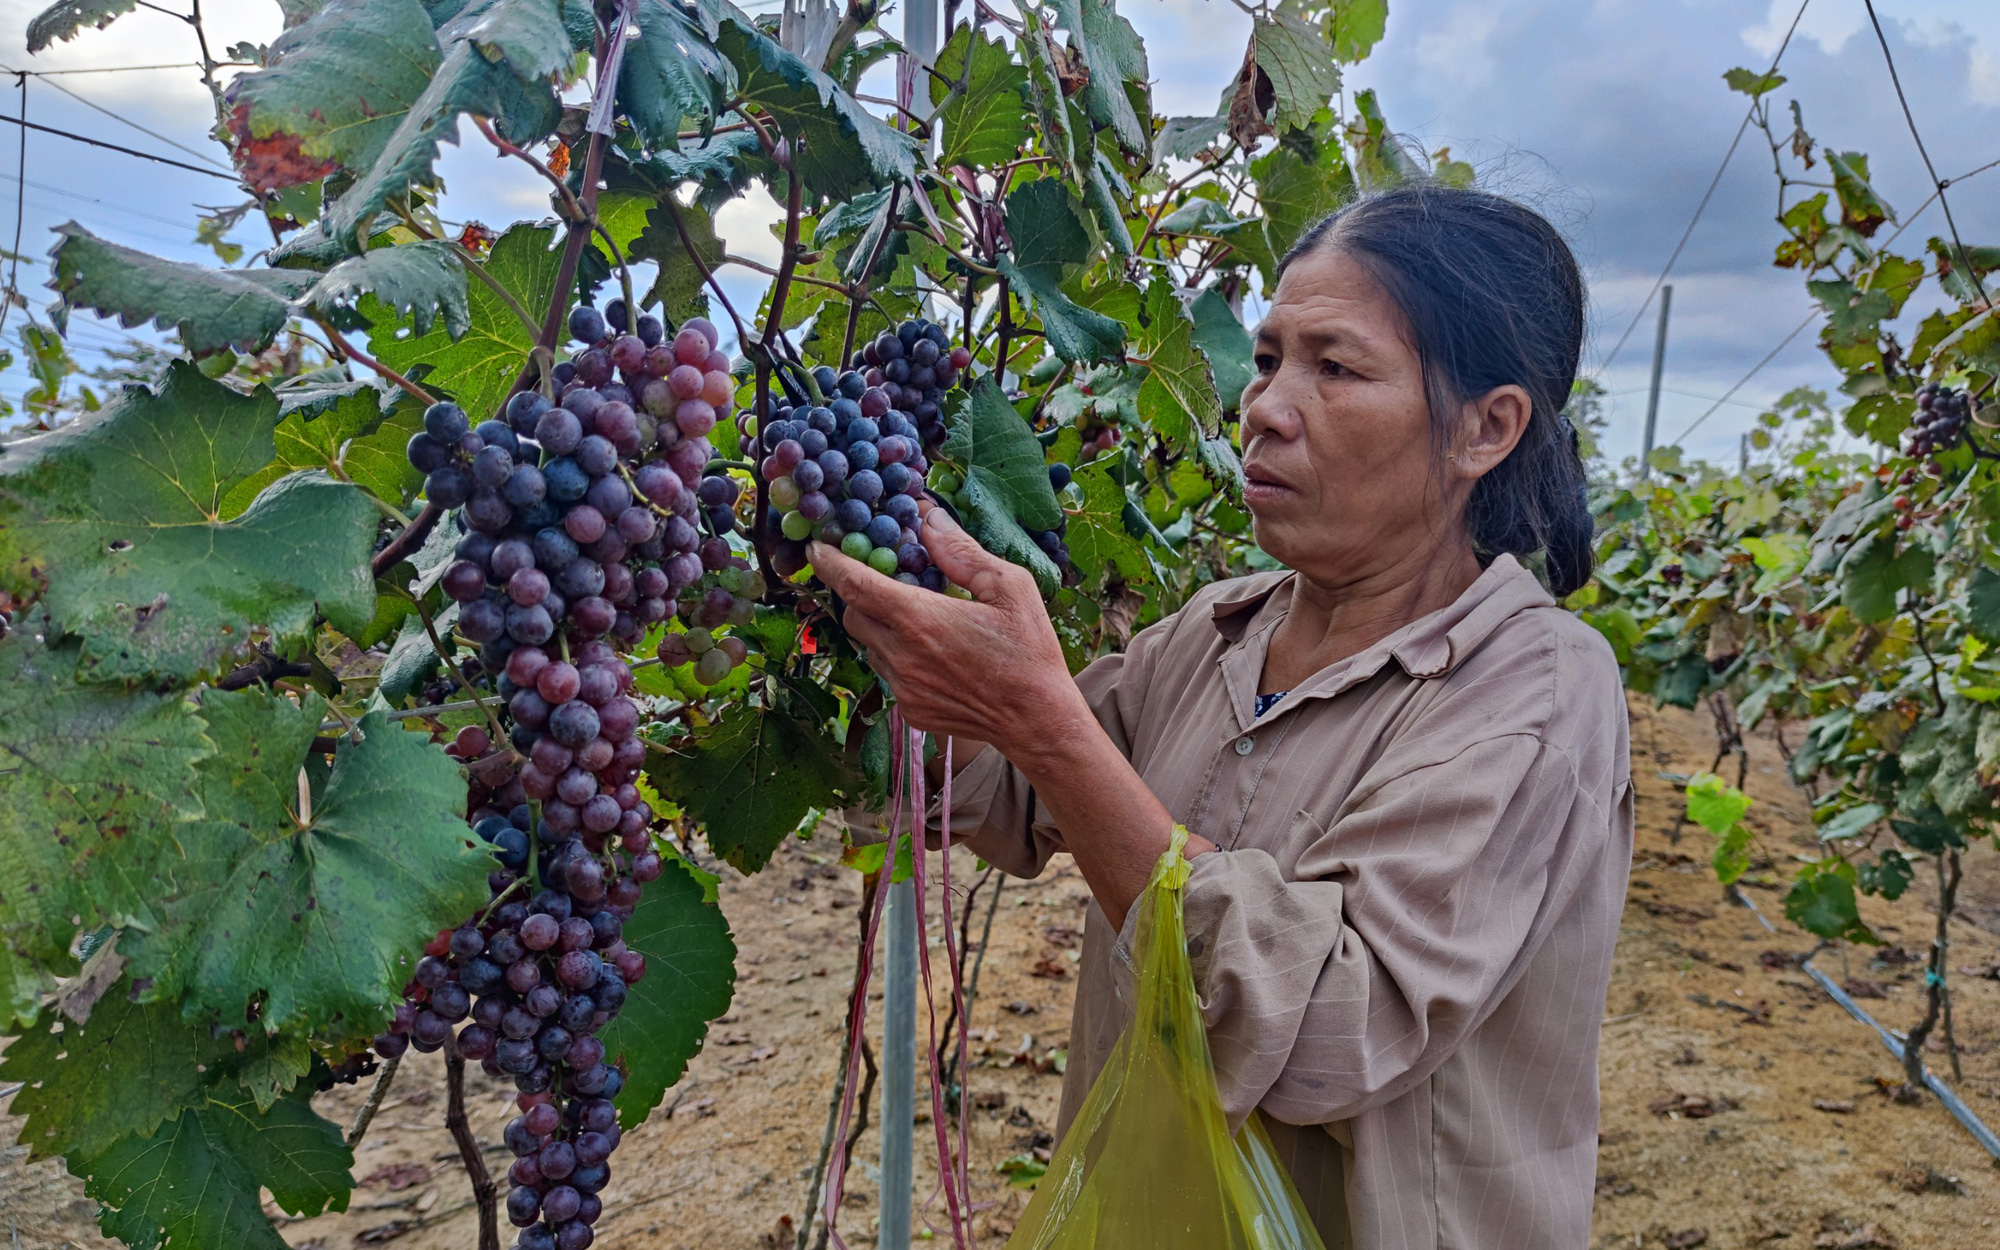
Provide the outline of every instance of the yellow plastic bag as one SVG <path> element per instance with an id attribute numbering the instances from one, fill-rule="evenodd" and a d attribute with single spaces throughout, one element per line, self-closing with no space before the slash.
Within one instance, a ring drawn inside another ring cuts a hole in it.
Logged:
<path id="1" fill-rule="evenodd" d="M 1015 1250 L 1325 1250 L 1256 1113 L 1232 1139 L 1227 1129 L 1186 949 L 1182 892 L 1191 867 L 1181 854 L 1188 834 L 1178 825 L 1141 898 L 1133 950 L 1138 972 L 1135 1015 L 1093 1086 L 1006 1246 Z"/>

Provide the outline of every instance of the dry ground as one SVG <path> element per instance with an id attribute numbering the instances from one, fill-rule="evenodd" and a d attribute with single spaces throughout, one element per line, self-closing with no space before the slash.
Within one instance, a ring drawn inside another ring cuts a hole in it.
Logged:
<path id="1" fill-rule="evenodd" d="M 1789 961 L 1813 943 L 1785 922 L 1775 889 L 1749 891 L 1777 932 L 1725 898 L 1707 868 L 1708 835 L 1675 822 L 1681 804 L 1670 777 L 1708 766 L 1716 743 L 1706 717 L 1633 703 L 1640 833 L 1631 894 L 1603 1025 L 1603 1122 L 1594 1246 L 1843 1250 L 2000 1247 L 2000 1171 L 1934 1101 L 1900 1106 L 1882 1092 L 1900 1073 L 1875 1036 L 1833 1004 Z M 606 1250 L 762 1250 L 790 1243 L 821 1142 L 853 959 L 858 887 L 827 834 L 787 846 L 772 869 L 752 880 L 725 873 L 724 902 L 740 941 L 738 998 L 668 1103 L 619 1148 L 597 1243 Z M 1050 1057 L 1065 1046 L 1084 885 L 1062 860 L 1042 881 L 1004 883 L 974 1006 L 973 1175 L 981 1246 L 1001 1246 L 1027 1196 L 994 1169 L 1006 1158 L 1045 1147 L 1061 1084 Z M 442 1123 L 443 1066 L 433 1057 L 411 1056 L 357 1158 L 358 1187 L 348 1212 L 285 1225 L 285 1238 L 300 1250 L 395 1244 L 395 1250 L 469 1250 L 476 1242 L 467 1184 Z M 2000 1118 L 2000 857 L 1975 851 L 1953 953 L 1965 1099 L 1992 1125 Z M 1821 955 L 1818 964 L 1862 994 L 1861 1005 L 1899 1028 L 1918 1015 L 1922 954 L 1935 923 L 1923 880 L 1897 905 L 1868 901 L 1864 911 L 1896 946 Z M 78 1184 L 53 1164 L 26 1164 L 18 1145 L 0 1154 L 0 1248 L 103 1247 Z M 1779 863 L 1812 847 L 1804 797 L 1787 782 L 1773 744 L 1753 742 L 1748 784 L 1764 853 Z M 840 1228 L 851 1246 L 873 1246 L 875 1132 L 862 1136 Z M 472 1126 L 498 1168 L 507 1092 L 473 1072 Z M 919 1190 L 929 1193 L 927 1092 L 918 1093 Z M 349 1088 L 323 1096 L 325 1114 L 347 1123 L 364 1092 Z M 994 885 L 975 898 L 975 942 Z M 0 1116 L 0 1136 L 11 1141 L 19 1121 Z"/>

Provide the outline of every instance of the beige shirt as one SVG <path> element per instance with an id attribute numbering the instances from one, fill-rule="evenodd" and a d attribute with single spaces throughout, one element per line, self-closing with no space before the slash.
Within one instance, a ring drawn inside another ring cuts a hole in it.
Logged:
<path id="1" fill-rule="evenodd" d="M 1457 601 L 1302 682 L 1260 720 L 1253 709 L 1268 644 L 1290 601 L 1287 572 L 1221 582 L 1076 677 L 1095 715 L 1174 817 L 1221 848 L 1194 860 L 1185 903 L 1189 946 L 1225 1107 L 1233 1125 L 1260 1107 L 1330 1250 L 1581 1250 L 1588 1242 L 1595 1172 L 1598 1034 L 1633 842 L 1627 725 L 1619 671 L 1605 641 L 1557 604 L 1515 559 L 1500 556 Z M 954 786 L 953 834 L 1014 876 L 1037 875 L 1063 840 L 1023 777 L 990 749 L 966 766 Z M 1097 905 L 1090 906 L 1059 1130 L 1068 1124 L 1128 1018 L 1131 934 L 1115 935 Z"/>

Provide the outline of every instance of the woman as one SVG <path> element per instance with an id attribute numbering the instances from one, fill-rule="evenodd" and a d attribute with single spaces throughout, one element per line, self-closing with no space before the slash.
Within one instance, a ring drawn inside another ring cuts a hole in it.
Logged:
<path id="1" fill-rule="evenodd" d="M 1312 228 L 1285 259 L 1242 406 L 1246 502 L 1259 546 L 1288 569 L 1221 582 L 1072 679 L 1029 575 L 986 554 L 938 508 L 927 514 L 925 542 L 972 604 L 903 586 L 818 545 L 814 568 L 848 603 L 846 623 L 914 726 L 957 738 L 953 833 L 1010 874 L 1034 876 L 1057 849 L 1071 853 L 1093 893 L 1063 1103 L 1066 1125 L 1123 1027 L 1116 978 L 1129 949 L 1128 915 L 1176 821 L 1191 830 L 1185 924 L 1224 1103 L 1233 1125 L 1260 1108 L 1329 1247 L 1562 1249 L 1587 1245 L 1594 1183 L 1597 1037 L 1632 845 L 1627 730 L 1619 673 L 1606 643 L 1555 602 L 1589 578 L 1591 526 L 1574 432 L 1561 413 L 1577 369 L 1583 326 L 1583 280 L 1567 245 L 1537 214 L 1485 193 L 1418 185 L 1363 199 Z M 1519 558 L 1540 563 L 1553 596 Z"/>

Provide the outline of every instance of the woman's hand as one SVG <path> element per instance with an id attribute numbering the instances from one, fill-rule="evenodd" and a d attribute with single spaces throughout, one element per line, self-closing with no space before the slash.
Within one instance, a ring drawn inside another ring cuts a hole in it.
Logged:
<path id="1" fill-rule="evenodd" d="M 1028 766 L 1037 748 L 1045 750 L 1084 728 L 1096 730 L 1095 720 L 1070 676 L 1060 646 L 1031 574 L 985 551 L 943 509 L 932 506 L 922 519 L 922 539 L 933 561 L 950 580 L 973 593 L 970 602 L 895 581 L 823 543 L 812 543 L 810 555 L 815 573 L 847 603 L 843 626 L 850 637 L 867 649 L 869 665 L 887 682 L 906 720 L 916 729 L 992 744 L 1015 763 Z"/>
<path id="2" fill-rule="evenodd" d="M 868 662 L 888 684 L 909 724 L 932 733 L 991 743 L 1025 775 L 1047 807 L 1099 904 L 1116 927 L 1145 886 L 1154 862 L 1168 848 L 1173 819 L 1098 721 L 1067 670 L 1062 651 L 1030 573 L 984 551 L 942 508 L 932 507 L 923 518 L 922 538 L 932 560 L 950 580 L 974 594 L 973 603 L 899 583 L 819 542 L 810 548 L 814 571 L 846 602 L 845 631 L 868 650 Z M 1216 848 L 1204 838 L 1192 837 L 1183 853 L 1190 858 Z"/>

